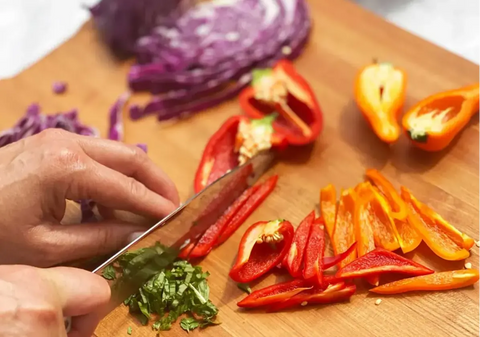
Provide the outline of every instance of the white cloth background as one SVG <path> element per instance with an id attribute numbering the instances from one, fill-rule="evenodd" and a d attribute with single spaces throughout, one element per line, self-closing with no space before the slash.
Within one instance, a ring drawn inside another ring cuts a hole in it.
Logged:
<path id="1" fill-rule="evenodd" d="M 44 56 L 74 34 L 87 19 L 90 15 L 81 5 L 91 5 L 99 0 L 0 0 L 0 79 L 13 76 Z M 479 60 L 480 41 L 479 34 L 479 0 L 355 0 L 360 4 L 376 12 L 396 24 L 478 64 Z"/>

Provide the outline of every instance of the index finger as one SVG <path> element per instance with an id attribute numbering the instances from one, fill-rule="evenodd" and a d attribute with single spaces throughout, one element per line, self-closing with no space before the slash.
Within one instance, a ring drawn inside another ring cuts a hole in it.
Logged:
<path id="1" fill-rule="evenodd" d="M 179 206 L 179 196 L 176 188 L 174 184 L 161 168 L 154 164 L 154 163 L 143 150 L 135 146 L 126 144 L 116 141 L 94 138 L 83 136 L 79 136 L 75 139 L 88 156 L 99 163 L 105 166 L 122 173 L 127 176 L 132 177 L 142 183 L 149 189 L 161 195 L 172 202 L 175 206 Z"/>

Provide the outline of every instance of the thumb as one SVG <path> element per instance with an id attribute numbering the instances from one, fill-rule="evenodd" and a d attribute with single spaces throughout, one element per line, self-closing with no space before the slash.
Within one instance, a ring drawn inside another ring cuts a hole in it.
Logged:
<path id="1" fill-rule="evenodd" d="M 125 246 L 145 231 L 146 227 L 128 223 L 122 223 L 117 220 L 112 220 L 95 223 L 89 223 L 59 226 L 60 225 L 48 225 L 47 235 L 49 243 L 55 245 L 55 257 L 58 261 L 52 261 L 56 264 L 77 260 L 87 259 L 98 256 L 106 255 L 119 250 Z"/>
<path id="2" fill-rule="evenodd" d="M 56 267 L 43 270 L 47 279 L 52 283 L 58 295 L 59 305 L 62 307 L 64 316 L 79 316 L 88 314 L 97 310 L 108 303 L 111 295 L 109 286 L 106 280 L 100 276 L 81 269 L 65 267 Z"/>

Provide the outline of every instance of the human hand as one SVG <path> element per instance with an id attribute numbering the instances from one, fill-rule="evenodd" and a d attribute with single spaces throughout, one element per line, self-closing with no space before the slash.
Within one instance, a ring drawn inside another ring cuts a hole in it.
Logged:
<path id="1" fill-rule="evenodd" d="M 26 266 L 14 265 L 0 266 L 0 337 L 23 337 L 27 336 L 46 337 L 67 337 L 63 317 L 72 316 L 72 325 L 68 337 L 91 337 L 101 318 L 103 306 L 107 304 L 110 298 L 110 288 L 103 278 L 95 274 L 79 269 L 62 267 L 47 269 L 42 269 Z"/>
<path id="2" fill-rule="evenodd" d="M 66 199 L 74 200 L 91 199 L 108 209 L 117 209 L 158 218 L 165 217 L 178 206 L 179 200 L 176 188 L 162 170 L 155 165 L 141 149 L 118 142 L 77 135 L 58 129 L 49 129 L 34 136 L 26 138 L 0 149 L 0 264 L 28 264 L 44 267 L 105 254 L 115 251 L 127 244 L 132 234 L 145 231 L 144 227 L 112 220 L 74 225 L 61 225 L 60 222 L 64 215 L 66 207 Z"/>

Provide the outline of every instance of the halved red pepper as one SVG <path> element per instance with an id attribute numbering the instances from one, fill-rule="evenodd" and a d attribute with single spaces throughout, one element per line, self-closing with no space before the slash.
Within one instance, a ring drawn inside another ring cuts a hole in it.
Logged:
<path id="1" fill-rule="evenodd" d="M 273 124 L 274 129 L 280 134 L 285 136 L 289 144 L 296 145 L 303 145 L 311 143 L 319 136 L 323 126 L 323 117 L 322 112 L 313 92 L 306 80 L 298 73 L 292 63 L 287 60 L 281 60 L 271 69 L 262 69 L 254 70 L 252 84 L 240 93 L 240 105 L 249 117 L 258 118 L 269 115 L 275 112 L 280 114 Z"/>
<path id="2" fill-rule="evenodd" d="M 305 251 L 304 262 L 303 279 L 309 280 L 318 285 L 322 285 L 323 281 L 323 261 L 325 246 L 325 227 L 324 222 L 322 218 L 318 218 L 312 224 L 309 237 Z"/>
<path id="3" fill-rule="evenodd" d="M 287 253 L 293 240 L 294 229 L 290 222 L 283 220 L 275 220 L 273 221 L 264 221 L 258 222 L 249 227 L 241 239 L 236 261 L 229 274 L 234 281 L 242 283 L 248 283 L 262 276 L 281 262 Z"/>
<path id="4" fill-rule="evenodd" d="M 295 231 L 292 244 L 289 250 L 282 263 L 287 269 L 291 276 L 296 277 L 301 277 L 302 273 L 302 266 L 305 250 L 309 241 L 311 227 L 315 219 L 315 211 L 312 211 L 300 224 Z"/>
<path id="5" fill-rule="evenodd" d="M 325 288 L 314 288 L 305 290 L 282 302 L 272 305 L 269 309 L 270 312 L 283 310 L 299 306 L 305 306 L 311 304 L 323 304 L 334 303 L 347 300 L 356 292 L 356 286 L 352 284 L 347 286 L 344 282 L 339 282 L 337 283 L 330 284 Z"/>
<path id="6" fill-rule="evenodd" d="M 278 180 L 278 175 L 274 175 L 261 184 L 241 208 L 227 223 L 223 231 L 220 235 L 215 243 L 215 246 L 219 246 L 229 238 L 245 221 L 256 209 L 268 196 L 274 189 Z"/>
<path id="7" fill-rule="evenodd" d="M 272 148 L 282 148 L 287 145 L 285 137 L 275 132 L 272 126 L 273 121 L 276 117 L 270 116 L 260 119 L 251 119 L 245 116 L 231 116 L 210 139 L 205 148 L 195 176 L 194 187 L 195 193 L 199 192 L 208 185 L 222 176 L 229 171 L 243 163 L 260 151 Z"/>
<path id="8" fill-rule="evenodd" d="M 424 275 L 433 273 L 434 271 L 420 264 L 389 251 L 382 248 L 378 248 L 358 258 L 338 271 L 335 276 L 338 278 L 357 278 L 386 273 L 400 273 L 412 275 Z"/>
<path id="9" fill-rule="evenodd" d="M 270 305 L 276 303 L 282 302 L 299 293 L 307 289 L 311 289 L 312 287 L 308 282 L 302 279 L 297 279 L 285 282 L 254 291 L 238 303 L 236 304 L 240 307 L 253 308 Z"/>

